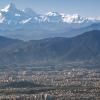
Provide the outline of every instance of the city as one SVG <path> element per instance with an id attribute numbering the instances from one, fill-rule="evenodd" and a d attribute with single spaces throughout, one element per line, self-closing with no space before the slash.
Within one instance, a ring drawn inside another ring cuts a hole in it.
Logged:
<path id="1" fill-rule="evenodd" d="M 0 71 L 0 100 L 24 100 L 64 100 L 99 100 L 100 98 L 100 69 L 95 69 L 79 68 L 67 67 L 62 69 L 58 69 L 52 70 L 49 68 L 45 71 L 42 70 L 42 68 L 38 68 L 37 69 L 33 67 L 33 70 L 30 66 L 30 68 L 24 67 L 24 70 L 20 68 L 20 69 L 3 69 L 3 71 Z M 39 70 L 41 69 L 41 71 Z M 34 70 L 35 69 L 37 70 Z"/>

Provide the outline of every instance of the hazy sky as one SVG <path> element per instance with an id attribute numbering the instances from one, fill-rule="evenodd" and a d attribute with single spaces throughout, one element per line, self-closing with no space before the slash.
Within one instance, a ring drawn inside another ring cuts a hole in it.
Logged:
<path id="1" fill-rule="evenodd" d="M 39 13 L 46 13 L 50 11 L 62 12 L 63 13 L 71 14 L 75 13 L 75 14 L 77 13 L 83 16 L 88 16 L 99 17 L 100 15 L 100 0 L 0 0 L 0 8 L 2 8 L 9 3 L 11 3 L 11 2 L 15 4 L 17 7 L 18 8 L 22 9 L 26 8 L 30 8 L 29 7 L 33 9 L 35 11 Z"/>

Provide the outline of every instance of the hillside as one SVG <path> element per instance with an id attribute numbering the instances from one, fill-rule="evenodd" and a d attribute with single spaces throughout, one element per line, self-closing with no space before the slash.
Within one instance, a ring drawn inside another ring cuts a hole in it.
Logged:
<path id="1" fill-rule="evenodd" d="M 8 45 L 7 43 L 7 46 L 0 49 L 0 63 L 3 64 L 26 64 L 43 63 L 54 63 L 52 62 L 58 63 L 63 62 L 84 61 L 98 61 L 99 63 L 100 55 L 100 31 L 94 30 L 95 31 L 91 31 L 84 33 L 81 35 L 71 38 L 60 38 L 62 37 L 49 38 L 38 40 L 33 40 L 25 42 L 18 40 L 16 41 L 20 41 L 15 43 L 13 41 L 13 44 L 8 42 L 10 44 Z M 5 42 L 0 41 L 0 45 L 1 44 Z M 11 38 L 10 42 L 12 40 Z"/>

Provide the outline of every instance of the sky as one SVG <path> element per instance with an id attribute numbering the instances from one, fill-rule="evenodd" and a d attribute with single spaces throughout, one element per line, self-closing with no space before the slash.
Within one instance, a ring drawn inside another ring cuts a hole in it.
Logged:
<path id="1" fill-rule="evenodd" d="M 15 4 L 17 8 L 22 9 L 27 8 L 31 8 L 35 11 L 42 14 L 52 11 L 61 13 L 72 14 L 78 14 L 82 16 L 95 17 L 100 17 L 100 0 L 0 0 L 0 9 L 5 7 L 6 5 L 10 3 L 14 3 Z"/>

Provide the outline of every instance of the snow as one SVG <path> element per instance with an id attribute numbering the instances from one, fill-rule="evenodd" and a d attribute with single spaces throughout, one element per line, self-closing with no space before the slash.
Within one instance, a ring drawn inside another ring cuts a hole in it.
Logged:
<path id="1" fill-rule="evenodd" d="M 58 16 L 61 15 L 57 12 L 49 12 L 45 15 L 48 16 Z"/>
<path id="2" fill-rule="evenodd" d="M 2 12 L 8 12 L 10 10 L 15 10 L 16 8 L 17 7 L 13 4 L 12 3 L 8 4 L 4 9 L 1 9 Z"/>
<path id="3" fill-rule="evenodd" d="M 3 18 L 0 18 L 0 23 L 3 23 L 4 19 L 5 20 L 4 16 Z"/>
<path id="4" fill-rule="evenodd" d="M 15 14 L 15 16 L 22 16 L 19 14 Z"/>
<path id="5" fill-rule="evenodd" d="M 29 18 L 25 20 L 22 20 L 20 23 L 24 24 L 29 22 L 31 19 L 32 18 Z"/>
<path id="6" fill-rule="evenodd" d="M 26 24 L 32 20 L 33 23 L 30 24 L 34 24 L 34 22 L 37 23 L 35 22 L 40 23 L 45 23 L 43 24 L 48 23 L 48 24 L 51 23 L 49 24 L 54 23 L 58 23 L 60 24 L 65 23 L 71 25 L 69 24 L 73 25 L 71 24 L 78 24 L 76 25 L 80 24 L 89 25 L 91 22 L 91 24 L 93 23 L 100 22 L 100 18 L 97 19 L 93 18 L 81 17 L 80 15 L 76 14 L 71 15 L 67 14 L 64 14 L 56 12 L 49 12 L 43 15 L 39 14 L 38 14 L 31 9 L 32 8 L 27 8 L 23 10 L 21 10 L 17 9 L 15 5 L 11 3 L 8 5 L 3 9 L 1 9 L 0 14 L 0 23 L 7 24 L 5 25 L 9 24 L 13 24 L 11 23 L 12 21 L 14 25 L 15 24 L 17 23 L 22 24 Z M 5 20 L 7 21 L 4 21 Z"/>

